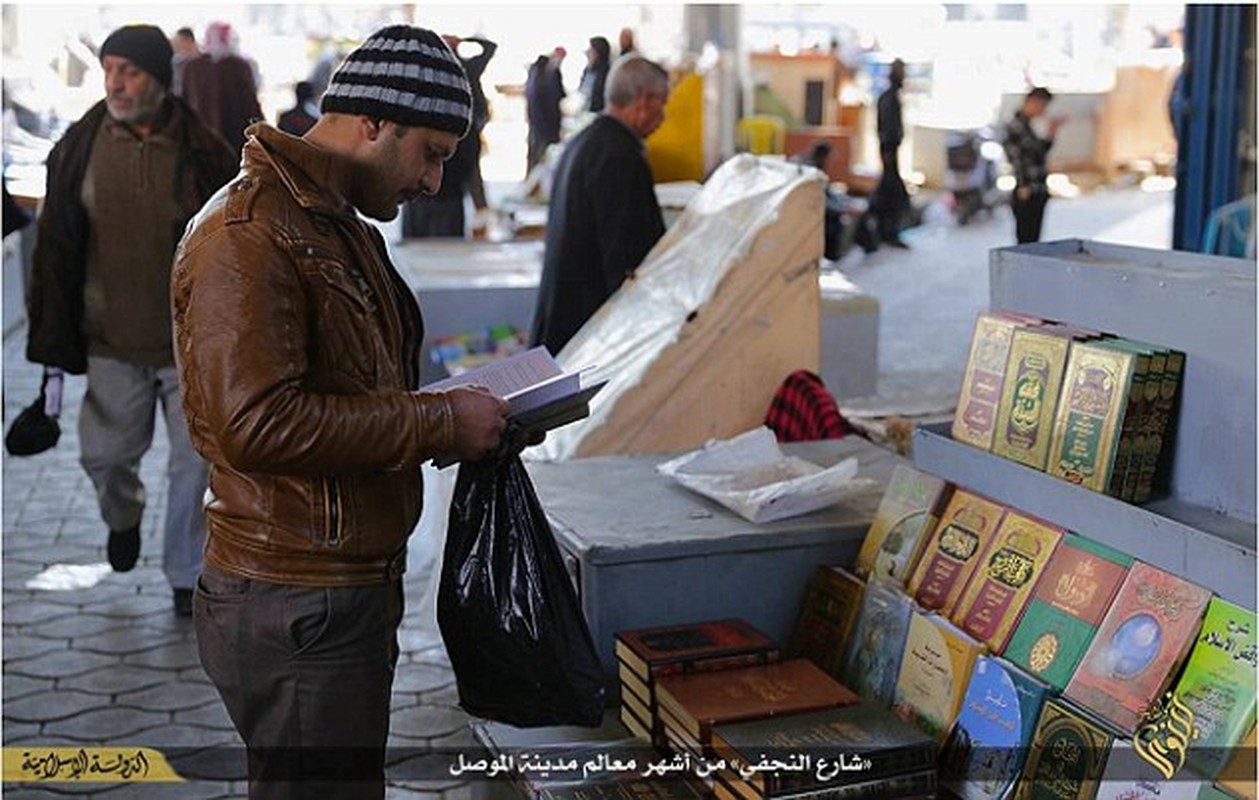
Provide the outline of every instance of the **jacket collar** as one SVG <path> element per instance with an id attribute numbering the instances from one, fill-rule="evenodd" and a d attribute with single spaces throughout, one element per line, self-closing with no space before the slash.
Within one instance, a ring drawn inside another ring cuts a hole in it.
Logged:
<path id="1" fill-rule="evenodd" d="M 246 129 L 247 140 L 243 152 L 244 167 L 249 170 L 264 166 L 272 168 L 298 204 L 305 209 L 336 215 L 354 215 L 354 209 L 345 197 L 346 171 L 343 160 L 301 138 L 287 134 L 261 121 Z"/>

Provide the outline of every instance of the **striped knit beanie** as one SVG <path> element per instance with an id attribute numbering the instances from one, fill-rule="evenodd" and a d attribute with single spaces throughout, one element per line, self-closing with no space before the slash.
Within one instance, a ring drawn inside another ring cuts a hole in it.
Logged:
<path id="1" fill-rule="evenodd" d="M 358 48 L 349 54 L 334 74 L 321 101 L 321 112 L 371 116 L 407 126 L 422 127 L 465 135 L 470 127 L 472 101 L 470 86 L 461 63 L 444 41 L 431 30 L 405 25 L 395 25 L 380 29 Z"/>

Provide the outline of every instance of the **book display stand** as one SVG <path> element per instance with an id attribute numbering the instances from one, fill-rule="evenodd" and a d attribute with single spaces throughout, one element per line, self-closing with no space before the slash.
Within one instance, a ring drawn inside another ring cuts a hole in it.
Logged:
<path id="1" fill-rule="evenodd" d="M 1093 328 L 1182 350 L 1187 354 L 1169 495 L 1139 507 L 1081 487 L 952 440 L 947 424 L 919 428 L 914 439 L 914 463 L 920 469 L 1128 553 L 1210 589 L 1226 599 L 1253 610 L 1256 603 L 1256 281 L 1254 264 L 1244 260 L 1068 240 L 993 250 L 990 265 L 990 306 Z"/>

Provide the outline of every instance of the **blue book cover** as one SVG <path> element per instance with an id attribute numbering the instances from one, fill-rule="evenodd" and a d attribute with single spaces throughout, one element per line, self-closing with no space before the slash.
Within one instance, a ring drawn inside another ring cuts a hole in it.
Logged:
<path id="1" fill-rule="evenodd" d="M 1022 767 L 1042 704 L 1050 688 L 1047 684 L 1027 674 L 1009 662 L 997 657 L 981 656 L 977 661 L 956 723 L 944 747 L 940 762 L 942 766 L 941 784 L 964 800 L 999 800 L 1009 794 Z"/>
<path id="2" fill-rule="evenodd" d="M 868 582 L 842 673 L 842 683 L 866 700 L 886 708 L 890 707 L 902 657 L 911 614 L 914 604 L 898 583 L 890 579 L 873 577 Z"/>

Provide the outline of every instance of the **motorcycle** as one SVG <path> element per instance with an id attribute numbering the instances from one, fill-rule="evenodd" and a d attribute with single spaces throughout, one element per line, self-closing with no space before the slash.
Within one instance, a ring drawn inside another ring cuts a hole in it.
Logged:
<path id="1" fill-rule="evenodd" d="M 994 139 L 990 128 L 951 132 L 946 139 L 948 176 L 947 188 L 951 191 L 954 200 L 953 211 L 959 225 L 966 225 L 978 212 L 985 211 L 991 214 L 993 209 L 1009 202 L 1009 193 L 998 188 L 998 178 L 1004 154 L 1001 144 Z"/>

